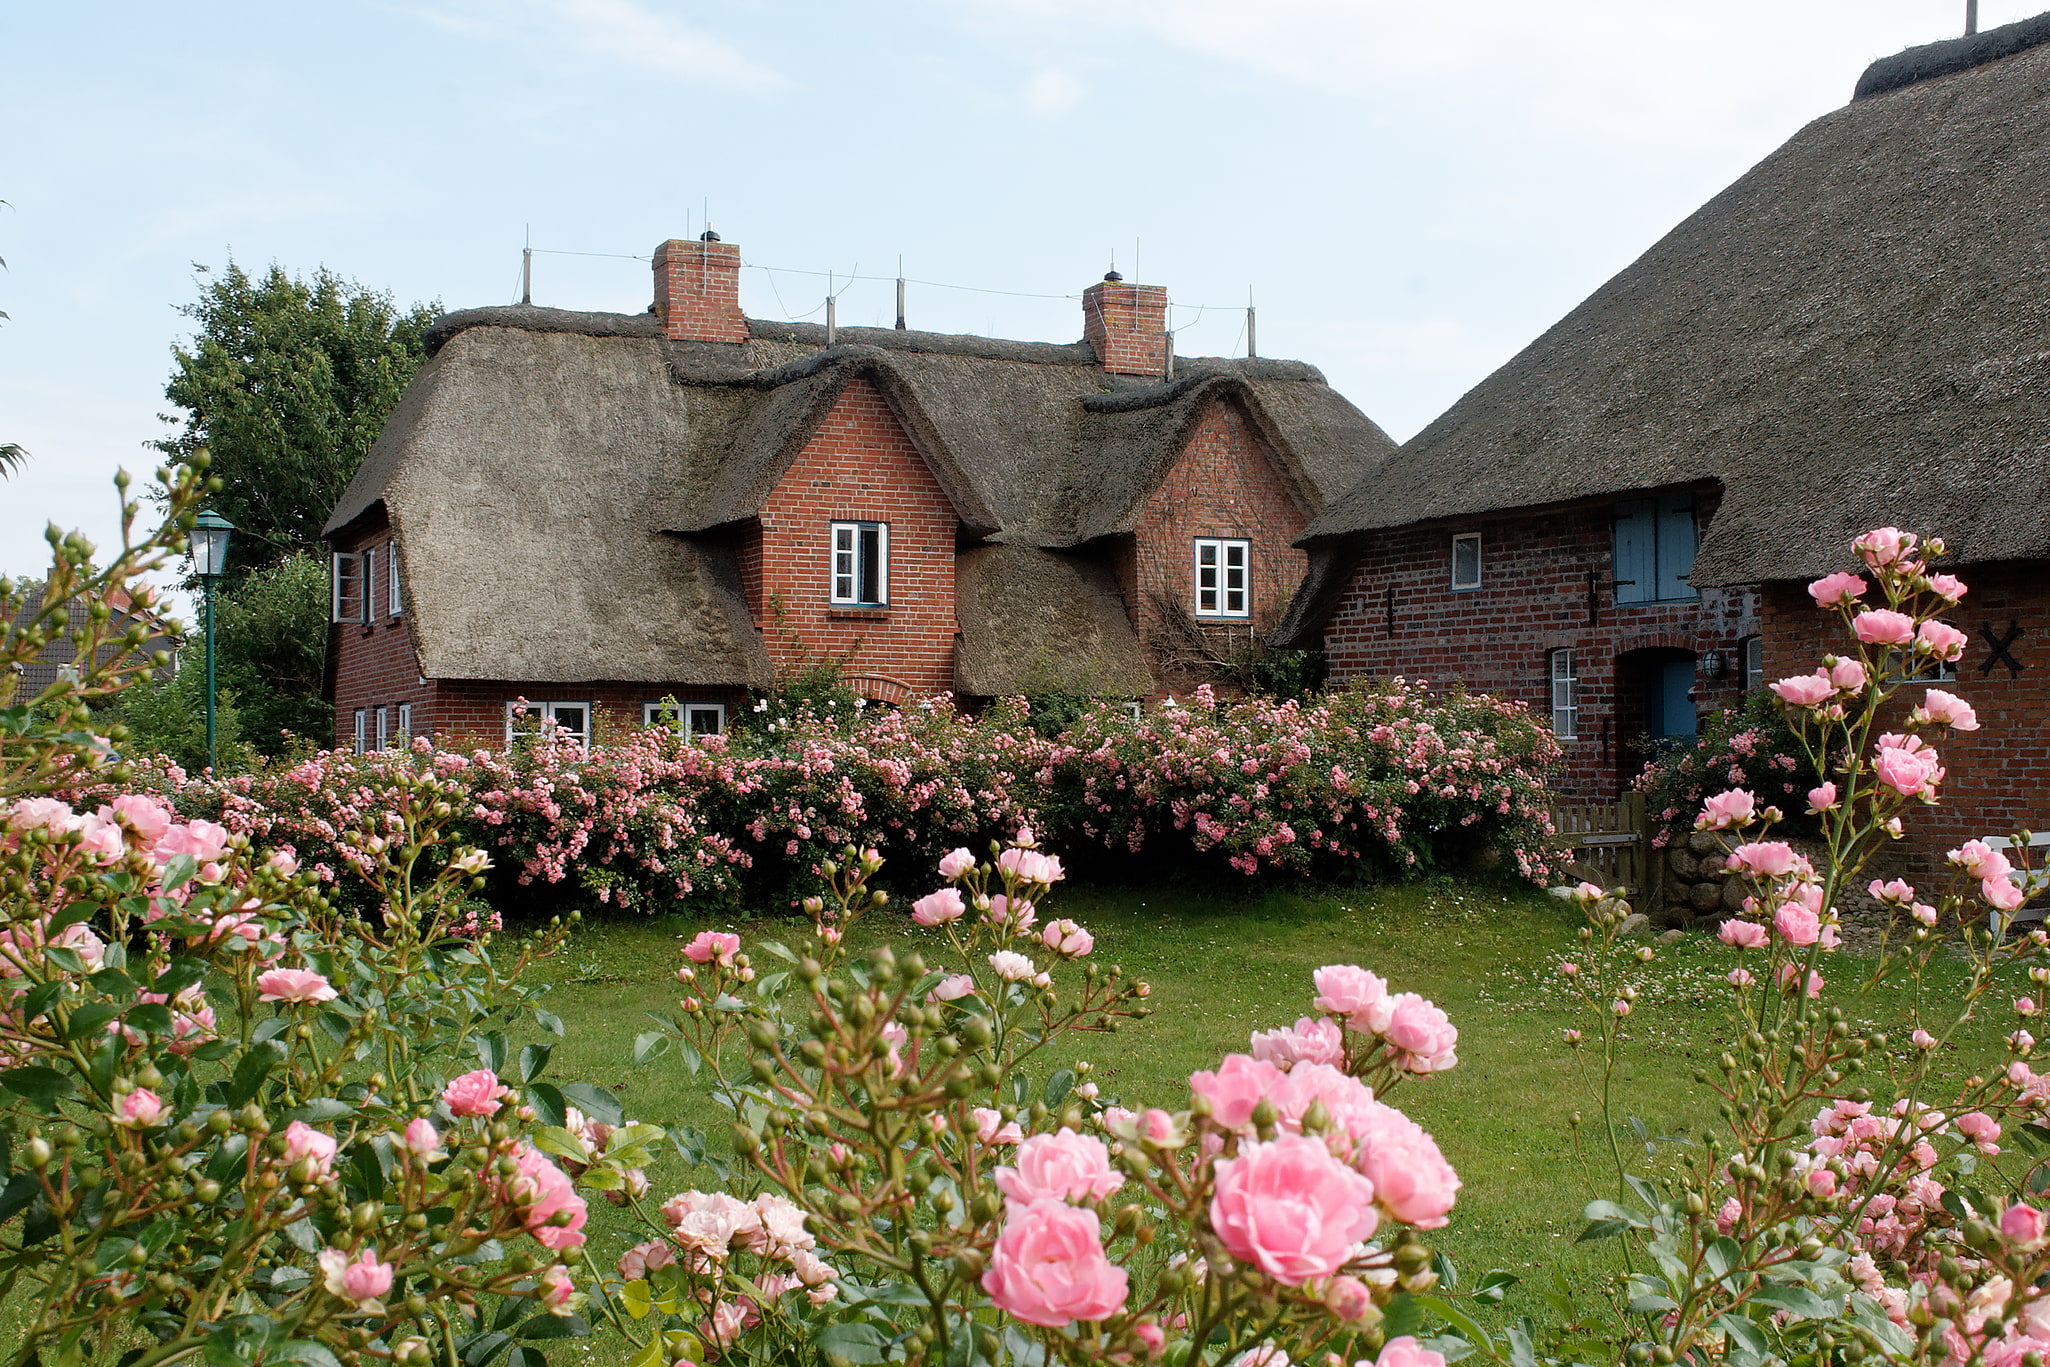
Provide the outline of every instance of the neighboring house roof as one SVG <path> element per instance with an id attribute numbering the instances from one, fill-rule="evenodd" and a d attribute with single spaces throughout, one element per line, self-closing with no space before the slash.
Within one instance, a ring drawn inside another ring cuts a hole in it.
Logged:
<path id="1" fill-rule="evenodd" d="M 77 661 L 76 636 L 89 625 L 91 601 L 74 597 L 66 603 L 66 620 L 54 639 L 34 658 L 20 664 L 11 700 L 18 702 L 37 696 Z M 176 653 L 182 639 L 176 627 L 150 608 L 138 608 L 128 594 L 116 588 L 108 597 L 114 615 L 104 630 L 116 641 L 132 624 L 139 623 L 151 633 L 129 662 L 140 665 L 159 651 L 172 655 L 172 664 L 155 673 L 158 680 L 176 677 Z M 24 633 L 42 609 L 44 584 L 27 584 L 21 606 L 13 618 L 13 631 Z M 102 662 L 114 660 L 120 653 L 116 645 L 103 645 L 98 653 Z"/>
<path id="2" fill-rule="evenodd" d="M 1299 544 L 1336 549 L 1347 534 L 1699 481 L 1720 481 L 1724 499 L 1701 545 L 1692 582 L 1713 585 L 1807 576 L 1843 564 L 1851 536 L 1883 523 L 1942 533 L 1960 562 L 2050 556 L 2050 84 L 2050 15 L 1875 62 L 1850 105 L 1816 120 L 1675 229 L 1366 476 L 1309 526 Z M 1325 554 L 1280 634 L 1322 619 L 1345 569 Z"/>
<path id="3" fill-rule="evenodd" d="M 654 315 L 591 314 L 518 306 L 451 313 L 428 334 L 431 354 L 326 525 L 331 537 L 381 504 L 398 530 L 420 670 L 431 677 L 557 681 L 616 679 L 761 686 L 772 668 L 744 601 L 729 532 L 753 518 L 847 385 L 863 377 L 884 394 L 955 508 L 970 539 L 1053 553 L 1129 530 L 1210 402 L 1226 397 L 1245 409 L 1306 515 L 1313 514 L 1394 443 L 1307 365 L 1290 361 L 1182 359 L 1171 383 L 1107 374 L 1089 344 L 1037 344 L 883 329 L 841 328 L 831 349 L 818 325 L 751 321 L 751 340 L 737 344 L 664 339 Z M 1074 608 L 1040 624 L 1078 656 L 1049 667 L 1116 681 L 1115 692 L 1146 674 L 1112 576 L 1064 557 L 967 554 L 960 561 L 964 691 L 992 692 L 1026 662 L 991 624 L 1001 605 L 994 586 L 1021 577 Z"/>

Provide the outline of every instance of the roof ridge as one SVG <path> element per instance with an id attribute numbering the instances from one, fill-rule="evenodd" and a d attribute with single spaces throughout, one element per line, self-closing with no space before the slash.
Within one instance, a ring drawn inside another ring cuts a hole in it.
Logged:
<path id="1" fill-rule="evenodd" d="M 1852 98 L 1854 102 L 1996 61 L 2050 42 L 2050 12 L 1974 34 L 1920 45 L 1872 62 L 1860 77 Z"/>

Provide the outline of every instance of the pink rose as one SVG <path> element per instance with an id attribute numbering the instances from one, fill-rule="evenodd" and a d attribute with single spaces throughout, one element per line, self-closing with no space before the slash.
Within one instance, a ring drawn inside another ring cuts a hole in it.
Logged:
<path id="1" fill-rule="evenodd" d="M 1820 935 L 1820 920 L 1814 912 L 1797 903 L 1790 902 L 1779 907 L 1774 916 L 1774 927 L 1783 939 L 1795 946 L 1804 947 L 1814 944 Z"/>
<path id="2" fill-rule="evenodd" d="M 629 1281 L 644 1280 L 650 1271 L 674 1264 L 676 1260 L 674 1249 L 666 1240 L 648 1240 L 631 1248 L 619 1258 L 617 1269 L 622 1279 Z"/>
<path id="3" fill-rule="evenodd" d="M 172 823 L 172 816 L 168 809 L 154 799 L 142 795 L 124 794 L 114 798 L 109 806 L 102 809 L 102 814 L 117 818 L 126 823 L 141 838 L 141 843 L 152 845 L 166 833 Z"/>
<path id="4" fill-rule="evenodd" d="M 9 809 L 10 823 L 20 829 L 48 828 L 54 831 L 71 829 L 76 820 L 75 812 L 68 804 L 53 798 L 26 798 L 18 801 Z"/>
<path id="5" fill-rule="evenodd" d="M 1216 1071 L 1199 1071 L 1190 1076 L 1191 1091 L 1209 1103 L 1213 1120 L 1225 1130 L 1242 1130 L 1249 1124 L 1252 1112 L 1259 1102 L 1278 1090 L 1286 1075 L 1269 1063 L 1241 1054 L 1226 1055 Z"/>
<path id="6" fill-rule="evenodd" d="M 1781 877 L 1795 871 L 1798 857 L 1787 843 L 1776 842 L 1754 842 L 1738 846 L 1728 857 L 1728 866 L 1733 870 L 1761 878 Z"/>
<path id="7" fill-rule="evenodd" d="M 1059 919 L 1051 922 L 1042 930 L 1041 938 L 1046 947 L 1065 958 L 1077 958 L 1089 954 L 1094 946 L 1093 936 L 1084 928 L 1071 919 Z"/>
<path id="8" fill-rule="evenodd" d="M 1900 878 L 1885 882 L 1874 878 L 1868 885 L 1868 892 L 1874 899 L 1891 904 L 1904 905 L 1912 901 L 1915 896 L 1915 888 Z"/>
<path id="9" fill-rule="evenodd" d="M 1819 814 L 1834 809 L 1838 803 L 1839 797 L 1836 785 L 1832 782 L 1825 782 L 1809 791 L 1807 797 L 1809 814 Z"/>
<path id="10" fill-rule="evenodd" d="M 1361 1119 L 1354 1165 L 1373 1185 L 1376 1204 L 1392 1218 L 1423 1229 L 1444 1227 L 1463 1182 L 1443 1156 L 1434 1139 L 1410 1118 L 1383 1102 L 1369 1102 Z"/>
<path id="11" fill-rule="evenodd" d="M 1998 1154 L 2000 1150 L 1996 1142 L 2001 1134 L 2001 1126 L 1991 1117 L 1982 1112 L 1974 1111 L 1957 1118 L 1955 1123 L 1959 1131 L 1972 1141 L 1982 1154 L 1993 1156 Z"/>
<path id="12" fill-rule="evenodd" d="M 1129 1286 L 1126 1271 L 1111 1264 L 1103 1253 L 1098 1216 L 1091 1211 L 1054 1200 L 1041 1200 L 1011 1207 L 980 1284 L 1000 1309 L 1025 1322 L 1058 1329 L 1078 1320 L 1102 1321 L 1123 1308 Z"/>
<path id="13" fill-rule="evenodd" d="M 1836 572 L 1811 583 L 1808 591 L 1817 605 L 1825 607 L 1853 601 L 1861 597 L 1868 587 L 1862 576 L 1846 572 Z"/>
<path id="14" fill-rule="evenodd" d="M 507 1193 L 520 1210 L 529 1233 L 545 1247 L 558 1251 L 582 1246 L 586 1236 L 581 1232 L 588 1216 L 585 1202 L 575 1192 L 568 1176 L 540 1151 L 523 1143 L 514 1155 L 519 1170 L 508 1184 Z"/>
<path id="15" fill-rule="evenodd" d="M 1782 679 L 1769 685 L 1770 689 L 1784 701 L 1797 706 L 1816 706 L 1828 700 L 1834 694 L 1834 688 L 1826 673 L 1819 670 L 1813 674 Z"/>
<path id="16" fill-rule="evenodd" d="M 988 962 L 1000 978 L 1014 982 L 1025 981 L 1034 975 L 1035 970 L 1031 960 L 1024 955 L 1013 951 L 1005 950 L 995 952 L 988 956 Z"/>
<path id="17" fill-rule="evenodd" d="M 1834 1173 L 1826 1167 L 1818 1167 L 1810 1170 L 1806 1176 L 1805 1184 L 1810 1194 L 1817 1199 L 1826 1201 L 1837 1192 L 1838 1181 Z"/>
<path id="18" fill-rule="evenodd" d="M 2004 854 L 1979 840 L 1969 840 L 1947 854 L 1947 860 L 1963 869 L 1969 876 L 1982 879 L 2005 879 L 2012 871 L 2012 865 Z"/>
<path id="19" fill-rule="evenodd" d="M 2043 1211 L 2026 1205 L 2016 1204 L 2010 1206 L 2003 1212 L 2000 1222 L 2001 1233 L 2011 1242 L 2027 1247 L 2039 1246 L 2045 1239 L 2046 1219 Z"/>
<path id="20" fill-rule="evenodd" d="M 1019 1144 L 1023 1138 L 1022 1131 L 1016 1121 L 1005 1123 L 1000 1112 L 992 1108 L 976 1107 L 971 1110 L 971 1116 L 976 1121 L 978 1141 L 984 1144 Z"/>
<path id="21" fill-rule="evenodd" d="M 967 848 L 957 848 L 944 855 L 938 865 L 939 875 L 945 880 L 954 881 L 975 867 L 975 858 Z"/>
<path id="22" fill-rule="evenodd" d="M 1718 931 L 1718 938 L 1725 944 L 1744 949 L 1763 949 L 1769 940 L 1764 926 L 1757 923 L 1735 919 L 1724 920 Z"/>
<path id="23" fill-rule="evenodd" d="M 286 1147 L 284 1157 L 287 1167 L 294 1166 L 302 1159 L 311 1158 L 315 1165 L 316 1179 L 324 1179 L 331 1175 L 333 1161 L 338 1151 L 338 1142 L 334 1137 L 314 1129 L 303 1122 L 295 1120 L 288 1125 L 285 1132 Z"/>
<path id="24" fill-rule="evenodd" d="M 1065 1128 L 1055 1133 L 1034 1135 L 1019 1146 L 1012 1166 L 998 1167 L 993 1174 L 996 1185 L 1010 1201 L 1023 1204 L 1046 1199 L 1083 1202 L 1103 1200 L 1123 1184 L 1123 1177 L 1111 1169 L 1108 1150 L 1100 1139 Z"/>
<path id="25" fill-rule="evenodd" d="M 501 1086 L 494 1072 L 488 1069 L 479 1069 L 456 1078 L 445 1087 L 442 1096 L 451 1113 L 457 1116 L 491 1116 L 501 1108 L 501 1097 L 510 1093 Z"/>
<path id="26" fill-rule="evenodd" d="M 1318 994 L 1313 1004 L 1320 1013 L 1347 1017 L 1349 1026 L 1360 1032 L 1374 1034 L 1386 1028 L 1387 1018 L 1385 1005 L 1388 995 L 1386 982 L 1376 974 L 1353 965 L 1328 965 L 1315 970 L 1312 976 Z"/>
<path id="27" fill-rule="evenodd" d="M 1997 910 L 2009 912 L 2019 909 L 2026 900 L 2026 894 L 2019 885 L 2004 877 L 1983 879 L 1981 886 L 1982 897 Z"/>
<path id="28" fill-rule="evenodd" d="M 1030 930 L 1037 920 L 1035 903 L 1022 897 L 1014 899 L 1004 894 L 998 894 L 990 898 L 986 919 L 987 923 L 1004 929 L 1010 934 L 1021 934 Z"/>
<path id="29" fill-rule="evenodd" d="M 1340 1321 L 1355 1322 L 1365 1317 L 1373 1306 L 1372 1289 L 1357 1278 L 1343 1275 L 1333 1278 L 1326 1288 L 1323 1299 L 1326 1308 Z"/>
<path id="30" fill-rule="evenodd" d="M 556 1264 L 545 1269 L 538 1279 L 541 1294 L 539 1298 L 541 1304 L 551 1315 L 565 1316 L 569 1314 L 569 1307 L 575 1291 L 571 1275 L 566 1267 Z"/>
<path id="31" fill-rule="evenodd" d="M 1293 1027 L 1254 1033 L 1251 1038 L 1252 1056 L 1284 1070 L 1299 1062 L 1313 1062 L 1334 1065 L 1342 1063 L 1344 1056 L 1343 1036 L 1336 1023 L 1325 1017 L 1300 1017 Z"/>
<path id="32" fill-rule="evenodd" d="M 1858 614 L 1852 621 L 1853 631 L 1859 641 L 1868 644 L 1904 646 L 1912 642 L 1915 634 L 1915 625 L 1912 618 L 1902 613 L 1888 609 L 1875 609 Z"/>
<path id="33" fill-rule="evenodd" d="M 1736 789 L 1714 795 L 1707 799 L 1695 823 L 1697 830 L 1718 830 L 1748 823 L 1755 819 L 1756 809 L 1754 795 L 1744 789 Z"/>
<path id="34" fill-rule="evenodd" d="M 1936 723 L 1945 725 L 1956 731 L 1973 731 L 1981 728 L 1974 709 L 1966 700 L 1941 690 L 1930 689 L 1925 692 L 1925 703 L 1912 714 L 1913 719 L 1924 724 Z"/>
<path id="35" fill-rule="evenodd" d="M 1436 1351 L 1423 1348 L 1413 1336 L 1400 1336 L 1387 1341 L 1373 1367 L 1447 1367 L 1446 1359 Z"/>
<path id="36" fill-rule="evenodd" d="M 929 1000 L 942 1001 L 949 1001 L 973 994 L 975 990 L 973 978 L 967 974 L 958 974 L 945 977 L 931 989 L 928 995 Z"/>
<path id="37" fill-rule="evenodd" d="M 414 1118 L 405 1128 L 400 1145 L 420 1162 L 431 1163 L 447 1156 L 439 1144 L 439 1135 L 432 1123 L 424 1118 Z"/>
<path id="38" fill-rule="evenodd" d="M 114 1105 L 113 1123 L 124 1127 L 140 1129 L 157 1125 L 164 1108 L 161 1099 L 151 1090 L 139 1087 L 127 1093 L 117 1094 Z"/>
<path id="39" fill-rule="evenodd" d="M 1407 1070 L 1422 1073 L 1441 1071 L 1456 1065 L 1456 1047 L 1458 1032 L 1442 1009 L 1417 994 L 1405 993 L 1396 997 L 1386 1035 L 1390 1043 L 1408 1057 L 1401 1063 Z"/>
<path id="40" fill-rule="evenodd" d="M 1778 980 L 1782 991 L 1793 991 L 1798 970 L 1795 965 L 1788 963 L 1780 966 Z M 1811 971 L 1807 976 L 1806 985 L 1806 995 L 1811 999 L 1818 998 L 1825 983 L 1821 975 Z"/>
<path id="41" fill-rule="evenodd" d="M 738 935 L 724 932 L 702 931 L 681 952 L 695 963 L 703 964 L 716 960 L 722 966 L 731 966 L 741 943 Z"/>
<path id="42" fill-rule="evenodd" d="M 1829 670 L 1829 677 L 1833 687 L 1838 691 L 1855 692 L 1864 688 L 1867 681 L 1867 671 L 1862 663 L 1854 659 L 1840 658 Z"/>
<path id="43" fill-rule="evenodd" d="M 912 921 L 921 926 L 932 927 L 947 924 L 959 919 L 965 914 L 966 904 L 960 892 L 952 887 L 945 887 L 913 902 Z"/>
<path id="44" fill-rule="evenodd" d="M 1030 849 L 1008 848 L 999 855 L 997 862 L 999 870 L 1014 877 L 1021 883 L 1050 885 L 1063 879 L 1064 873 L 1060 859 Z"/>
<path id="45" fill-rule="evenodd" d="M 1148 1358 L 1159 1357 L 1165 1346 L 1165 1333 L 1160 1325 L 1151 1320 L 1144 1320 L 1133 1326 L 1132 1332 L 1140 1341 Z"/>
<path id="46" fill-rule="evenodd" d="M 1910 749 L 1905 746 L 1887 746 L 1882 744 L 1874 759 L 1874 771 L 1880 781 L 1905 796 L 1918 796 L 1931 789 L 1942 774 L 1935 753 L 1927 749 Z"/>
<path id="47" fill-rule="evenodd" d="M 329 1293 L 357 1304 L 359 1308 L 367 1309 L 389 1291 L 393 1283 L 394 1271 L 391 1265 L 379 1260 L 376 1249 L 366 1246 L 352 1262 L 347 1253 L 332 1248 L 324 1249 L 315 1260 L 323 1273 L 323 1285 Z"/>
<path id="48" fill-rule="evenodd" d="M 1344 1263 L 1354 1245 L 1370 1236 L 1378 1225 L 1372 1182 L 1334 1157 L 1323 1142 L 1308 1136 L 1284 1135 L 1274 1140 L 1242 1146 L 1237 1157 L 1217 1161 L 1215 1191 L 1209 1212 L 1212 1228 L 1228 1252 L 1284 1284 L 1296 1286 L 1332 1274 Z"/>
<path id="49" fill-rule="evenodd" d="M 92 814 L 80 818 L 76 828 L 79 834 L 79 849 L 97 863 L 108 864 L 119 861 L 126 851 L 126 834 L 119 821 L 105 815 Z"/>
<path id="50" fill-rule="evenodd" d="M 1959 601 L 1967 592 L 1966 585 L 1956 577 L 1948 574 L 1934 573 L 1926 576 L 1926 582 L 1931 592 L 1951 603 Z"/>
<path id="51" fill-rule="evenodd" d="M 338 992 L 322 974 L 310 970 L 274 969 L 259 975 L 255 982 L 260 991 L 259 1000 L 299 1003 L 316 1003 L 337 999 Z"/>
<path id="52" fill-rule="evenodd" d="M 1917 633 L 1918 652 L 1926 653 L 1941 661 L 1954 662 L 1961 658 L 1968 638 L 1964 632 L 1943 622 L 1932 619 L 1922 623 Z"/>
<path id="53" fill-rule="evenodd" d="M 1919 541 L 1917 536 L 1889 526 L 1871 530 L 1856 538 L 1852 543 L 1853 549 L 1866 564 L 1874 569 L 1884 568 L 1906 557 L 1912 556 Z"/>

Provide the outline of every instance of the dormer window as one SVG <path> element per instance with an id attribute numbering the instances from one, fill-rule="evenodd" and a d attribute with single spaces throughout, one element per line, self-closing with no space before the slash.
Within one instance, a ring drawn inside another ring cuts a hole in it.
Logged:
<path id="1" fill-rule="evenodd" d="M 886 606 L 888 601 L 888 524 L 879 522 L 833 522 L 831 526 L 830 600 L 833 604 L 861 606 Z"/>
<path id="2" fill-rule="evenodd" d="M 1250 541 L 1242 539 L 1198 538 L 1194 544 L 1195 568 L 1195 615 L 1200 618 L 1246 618 L 1250 616 L 1249 572 Z"/>
<path id="3" fill-rule="evenodd" d="M 1699 596 L 1688 580 L 1695 559 L 1697 536 L 1693 495 L 1685 491 L 1618 503 L 1615 507 L 1613 578 L 1616 604 L 1693 600 Z"/>

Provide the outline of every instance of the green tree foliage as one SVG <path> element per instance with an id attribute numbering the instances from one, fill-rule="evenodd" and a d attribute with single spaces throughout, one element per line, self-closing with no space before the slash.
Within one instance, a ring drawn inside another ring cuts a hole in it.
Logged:
<path id="1" fill-rule="evenodd" d="M 174 373 L 164 392 L 183 412 L 181 431 L 155 445 L 179 464 L 204 447 L 224 488 L 209 503 L 238 527 L 231 546 L 231 575 L 295 554 L 322 554 L 321 528 L 423 358 L 425 332 L 442 311 L 435 304 L 400 311 L 389 294 L 370 291 L 323 268 L 307 280 L 288 275 L 275 264 L 259 279 L 231 262 L 223 273 L 201 266 L 201 298 L 181 310 L 198 325 L 192 346 L 174 348 Z"/>
<path id="2" fill-rule="evenodd" d="M 196 641 L 181 650 L 176 677 L 125 689 L 97 714 L 127 726 L 128 738 L 122 752 L 134 756 L 164 754 L 192 775 L 207 769 L 205 676 L 203 646 Z M 227 773 L 246 772 L 256 760 L 253 750 L 242 738 L 241 712 L 234 690 L 223 686 L 216 693 L 216 737 L 220 771 Z"/>
<path id="3" fill-rule="evenodd" d="M 328 570 L 324 561 L 308 554 L 295 554 L 252 572 L 219 599 L 216 606 L 217 672 L 220 683 L 241 698 L 240 728 L 257 753 L 274 758 L 292 747 L 284 732 L 325 745 L 333 731 L 333 706 L 322 698 L 326 633 L 330 607 Z"/>

